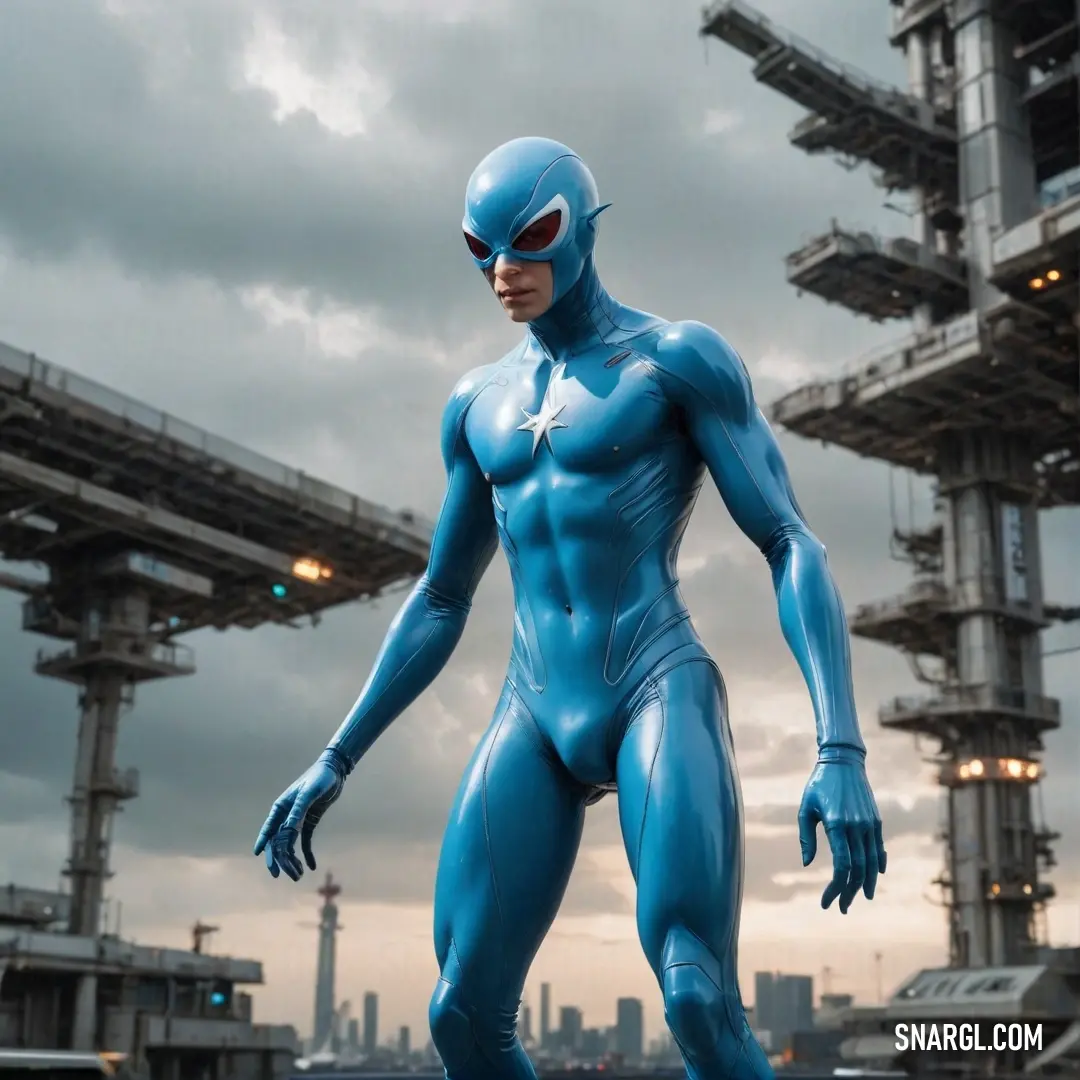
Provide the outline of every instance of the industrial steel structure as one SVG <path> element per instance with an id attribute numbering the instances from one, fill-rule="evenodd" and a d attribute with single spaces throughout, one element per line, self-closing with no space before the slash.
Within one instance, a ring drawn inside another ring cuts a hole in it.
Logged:
<path id="1" fill-rule="evenodd" d="M 412 515 L 383 509 L 26 353 L 0 344 L 0 556 L 7 564 L 32 564 L 33 571 L 0 573 L 0 586 L 24 593 L 23 629 L 65 642 L 64 649 L 39 653 L 35 671 L 79 687 L 80 722 L 71 803 L 70 896 L 64 899 L 67 934 L 92 943 L 102 932 L 102 909 L 113 817 L 118 805 L 138 794 L 138 774 L 114 765 L 118 723 L 139 683 L 193 673 L 194 655 L 177 637 L 200 628 L 256 627 L 269 622 L 294 626 L 332 606 L 372 597 L 421 573 L 426 563 L 431 527 Z M 85 966 L 74 1001 L 74 1020 L 61 1040 L 78 1049 L 100 1046 L 106 1009 L 95 966 Z M 67 965 L 78 965 L 82 947 L 71 944 Z M 194 970 L 221 962 L 205 957 L 188 961 Z"/>
<path id="2" fill-rule="evenodd" d="M 1076 0 L 892 0 L 892 44 L 906 52 L 910 87 L 897 90 L 838 62 L 736 0 L 706 9 L 701 30 L 752 57 L 754 78 L 810 110 L 789 137 L 798 149 L 871 165 L 882 188 L 910 197 L 914 234 L 886 240 L 836 223 L 786 261 L 791 284 L 875 320 L 910 319 L 910 333 L 842 378 L 801 387 L 774 404 L 772 418 L 792 432 L 934 478 L 936 515 L 929 527 L 894 531 L 894 551 L 912 562 L 916 581 L 904 595 L 860 608 L 851 615 L 852 633 L 903 649 L 928 694 L 893 700 L 881 709 L 881 725 L 936 740 L 941 781 L 947 791 L 946 868 L 940 880 L 949 914 L 950 987 L 964 967 L 998 971 L 998 997 L 1037 983 L 1026 967 L 1079 968 L 1076 954 L 1043 950 L 1038 917 L 1054 891 L 1041 872 L 1052 865 L 1051 834 L 1032 809 L 1045 734 L 1060 725 L 1060 704 L 1044 694 L 1040 634 L 1051 622 L 1076 618 L 1080 611 L 1045 599 L 1040 557 L 1039 510 L 1080 504 L 1080 399 L 1078 395 L 1078 257 L 1080 253 L 1080 110 L 1077 93 L 1080 55 Z M 942 979 L 915 979 L 898 1005 L 908 1019 L 927 985 L 942 997 Z M 1055 1021 L 1063 1025 L 1077 1003 L 1057 995 Z M 946 992 L 948 1016 L 959 1016 L 957 999 Z"/>

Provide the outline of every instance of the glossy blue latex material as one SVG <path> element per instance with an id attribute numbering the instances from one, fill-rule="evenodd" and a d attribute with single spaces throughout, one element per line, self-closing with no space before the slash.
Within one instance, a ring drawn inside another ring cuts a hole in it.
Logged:
<path id="1" fill-rule="evenodd" d="M 694 1080 L 767 1077 L 771 1071 L 747 1024 L 738 988 L 736 954 L 743 867 L 741 804 L 722 676 L 693 628 L 676 573 L 679 544 L 704 478 L 710 476 L 734 520 L 763 554 L 772 575 L 783 633 L 807 681 L 815 713 L 819 756 L 803 796 L 798 825 L 804 865 L 814 857 L 818 823 L 828 836 L 835 874 L 821 901 L 847 910 L 860 888 L 871 899 L 886 858 L 853 701 L 847 625 L 823 547 L 805 524 L 772 433 L 755 403 L 746 367 L 723 337 L 700 322 L 671 323 L 618 303 L 600 285 L 591 256 L 597 201 L 591 175 L 561 144 L 522 139 L 486 158 L 470 183 L 465 225 L 497 254 L 534 214 L 560 196 L 569 209 L 568 246 L 550 254 L 558 280 L 576 274 L 511 354 L 462 378 L 445 409 L 441 438 L 448 481 L 427 570 L 394 620 L 360 697 L 319 761 L 277 800 L 257 842 L 273 874 L 302 875 L 296 843 L 312 869 L 311 832 L 375 738 L 438 676 L 461 636 L 475 588 L 499 545 L 509 563 L 515 593 L 511 657 L 493 720 L 469 764 L 447 827 L 436 883 L 435 934 L 441 974 L 430 1009 L 433 1038 L 451 1080 L 534 1079 L 534 1072 L 516 1037 L 515 1018 L 529 965 L 559 907 L 576 855 L 587 805 L 615 789 L 626 850 L 638 888 L 637 917 L 642 945 L 662 991 L 667 1020 Z"/>
<path id="2" fill-rule="evenodd" d="M 599 204 L 596 183 L 590 171 L 572 150 L 560 143 L 544 138 L 521 138 L 502 145 L 486 157 L 474 171 L 467 186 L 463 230 L 481 241 L 489 251 L 484 258 L 473 257 L 481 270 L 493 265 L 501 254 L 528 261 L 550 261 L 554 282 L 553 301 L 561 299 L 577 282 L 595 244 L 595 219 L 605 207 Z M 518 251 L 513 248 L 514 239 L 532 222 L 557 209 L 563 214 L 560 231 L 551 243 L 540 251 Z"/>

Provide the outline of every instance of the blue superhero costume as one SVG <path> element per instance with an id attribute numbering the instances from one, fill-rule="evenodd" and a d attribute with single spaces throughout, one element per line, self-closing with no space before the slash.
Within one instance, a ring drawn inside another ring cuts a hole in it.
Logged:
<path id="1" fill-rule="evenodd" d="M 671 323 L 617 303 L 601 286 L 592 263 L 599 203 L 593 177 L 579 158 L 562 144 L 529 137 L 500 146 L 478 166 L 468 185 L 464 231 L 476 264 L 485 271 L 500 258 L 551 262 L 554 300 L 510 355 L 461 379 L 444 413 L 441 446 L 449 480 L 425 573 L 394 620 L 360 697 L 321 758 L 276 801 L 256 844 L 274 875 L 302 876 L 296 844 L 313 870 L 312 832 L 361 756 L 442 670 L 461 636 L 475 588 L 500 543 L 510 565 L 515 596 L 513 641 L 506 680 L 491 724 L 473 756 L 450 816 L 437 875 L 434 932 L 441 976 L 430 1005 L 431 1032 L 450 1080 L 534 1080 L 534 1071 L 516 1036 L 516 1016 L 528 968 L 558 909 L 575 860 L 587 805 L 615 789 L 625 845 L 637 887 L 637 919 L 642 945 L 663 993 L 665 1015 L 692 1080 L 764 1078 L 772 1072 L 745 1019 L 735 965 L 743 870 L 741 800 L 721 675 L 692 626 L 675 571 L 680 541 L 707 471 L 735 521 L 763 553 L 771 570 L 783 633 L 807 681 L 815 710 L 819 756 L 803 796 L 798 822 L 804 865 L 814 859 L 818 823 L 829 839 L 835 873 L 821 900 L 847 910 L 860 888 L 870 899 L 887 861 L 853 700 L 847 624 L 823 549 L 798 508 L 778 446 L 754 400 L 746 368 L 725 339 L 700 322 Z"/>

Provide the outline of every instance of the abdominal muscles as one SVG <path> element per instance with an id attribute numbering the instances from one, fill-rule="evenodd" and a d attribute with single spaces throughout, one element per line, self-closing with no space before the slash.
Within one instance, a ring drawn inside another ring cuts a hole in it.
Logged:
<path id="1" fill-rule="evenodd" d="M 533 474 L 512 485 L 495 489 L 493 502 L 502 545 L 510 566 L 515 596 L 513 664 L 532 690 L 564 698 L 559 689 L 579 700 L 596 695 L 609 700 L 652 653 L 661 655 L 692 634 L 676 577 L 678 547 L 700 485 L 700 469 L 691 468 L 675 454 L 647 456 L 610 477 L 577 476 L 561 472 L 553 461 L 543 475 Z"/>

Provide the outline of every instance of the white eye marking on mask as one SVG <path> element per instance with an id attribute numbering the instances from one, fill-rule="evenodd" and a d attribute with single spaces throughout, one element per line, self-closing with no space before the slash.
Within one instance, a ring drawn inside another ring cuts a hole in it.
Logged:
<path id="1" fill-rule="evenodd" d="M 566 199 L 561 195 L 555 195 L 548 203 L 533 215 L 516 233 L 512 243 L 513 248 L 535 254 L 547 252 L 557 247 L 566 236 L 570 223 L 570 210 Z M 544 238 L 545 242 L 540 246 L 535 246 L 531 243 L 521 243 L 526 239 L 525 234 L 531 229 L 548 218 L 553 218 L 558 214 L 558 225 L 550 239 Z"/>

